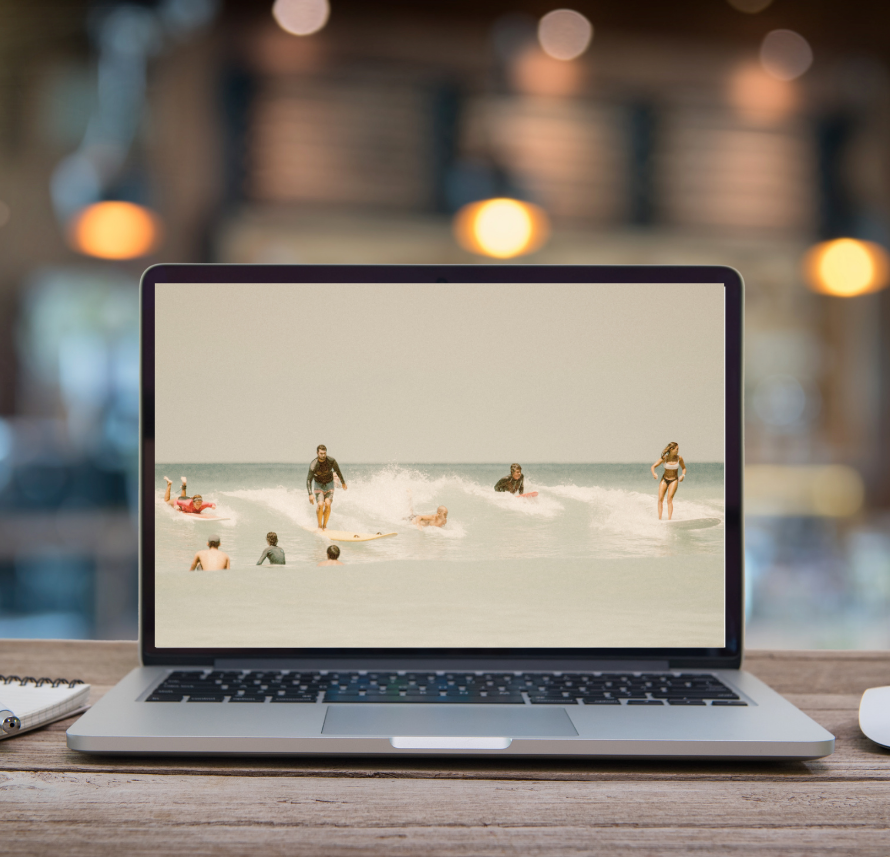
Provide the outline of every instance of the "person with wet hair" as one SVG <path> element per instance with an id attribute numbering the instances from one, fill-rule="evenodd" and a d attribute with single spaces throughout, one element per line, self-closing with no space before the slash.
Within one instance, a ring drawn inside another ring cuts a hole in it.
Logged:
<path id="1" fill-rule="evenodd" d="M 657 508 L 658 512 L 658 520 L 662 519 L 664 501 L 667 496 L 668 520 L 672 520 L 673 506 L 673 500 L 680 482 L 684 480 L 686 473 L 686 466 L 684 460 L 679 454 L 679 445 L 675 442 L 670 442 L 664 449 L 659 459 L 654 462 L 650 469 L 654 479 L 657 481 L 656 467 L 663 466 L 663 475 L 659 484 Z"/>
<path id="2" fill-rule="evenodd" d="M 326 550 L 327 559 L 319 563 L 318 566 L 322 566 L 343 565 L 344 563 L 339 560 L 340 553 L 340 548 L 335 545 L 330 545 Z"/>
<path id="3" fill-rule="evenodd" d="M 494 490 L 498 492 L 508 492 L 512 494 L 524 494 L 524 478 L 521 466 L 517 463 L 512 463 L 510 475 L 499 480 L 494 487 Z"/>
<path id="4" fill-rule="evenodd" d="M 193 571 L 197 570 L 212 571 L 231 569 L 231 564 L 229 555 L 219 549 L 221 542 L 220 536 L 213 535 L 208 538 L 207 545 L 207 549 L 196 552 L 189 570 Z"/>
<path id="5" fill-rule="evenodd" d="M 318 529 L 322 530 L 326 529 L 331 512 L 331 508 L 334 496 L 334 477 L 337 476 L 344 491 L 348 489 L 346 482 L 335 459 L 327 455 L 326 445 L 318 445 L 317 450 L 317 456 L 310 464 L 306 484 L 310 504 L 315 504 L 318 525 Z"/>
<path id="6" fill-rule="evenodd" d="M 284 550 L 278 544 L 278 535 L 274 532 L 268 532 L 266 538 L 267 542 L 267 546 L 262 553 L 256 565 L 262 565 L 265 559 L 268 558 L 271 565 L 285 565 L 286 563 Z"/>

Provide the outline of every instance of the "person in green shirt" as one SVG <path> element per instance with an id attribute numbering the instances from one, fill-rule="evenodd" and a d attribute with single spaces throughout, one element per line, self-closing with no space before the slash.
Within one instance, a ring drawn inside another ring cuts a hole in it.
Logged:
<path id="1" fill-rule="evenodd" d="M 265 559 L 268 558 L 271 565 L 286 565 L 285 552 L 278 544 L 278 535 L 274 532 L 269 532 L 266 537 L 267 545 L 256 565 L 262 565 Z"/>

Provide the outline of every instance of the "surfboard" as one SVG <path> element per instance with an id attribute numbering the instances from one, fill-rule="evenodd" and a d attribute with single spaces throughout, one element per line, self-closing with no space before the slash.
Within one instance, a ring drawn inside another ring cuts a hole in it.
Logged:
<path id="1" fill-rule="evenodd" d="M 189 513 L 183 513 L 181 517 L 199 521 L 221 521 L 230 520 L 230 518 L 222 516 L 209 515 Z"/>
<path id="2" fill-rule="evenodd" d="M 533 491 L 533 492 L 524 493 L 517 496 L 524 498 L 533 498 L 538 496 L 538 492 L 537 491 Z"/>
<path id="3" fill-rule="evenodd" d="M 670 524 L 673 528 L 682 529 L 696 529 L 707 528 L 719 525 L 722 521 L 718 518 L 701 518 L 697 519 L 675 520 L 663 520 L 662 523 Z"/>
<path id="4" fill-rule="evenodd" d="M 395 532 L 383 533 L 355 533 L 348 531 L 324 530 L 315 529 L 318 535 L 324 536 L 333 541 L 344 542 L 364 542 L 397 535 Z"/>

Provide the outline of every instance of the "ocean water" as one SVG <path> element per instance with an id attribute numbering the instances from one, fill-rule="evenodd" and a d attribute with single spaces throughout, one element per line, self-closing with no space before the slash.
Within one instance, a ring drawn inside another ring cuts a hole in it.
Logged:
<path id="1" fill-rule="evenodd" d="M 722 524 L 704 529 L 680 529 L 657 519 L 657 482 L 652 479 L 648 463 L 612 464 L 524 464 L 525 492 L 538 491 L 537 498 L 521 498 L 492 490 L 496 481 L 510 473 L 508 464 L 356 464 L 340 462 L 349 490 L 336 489 L 329 528 L 360 533 L 397 532 L 398 536 L 364 543 L 339 544 L 345 564 L 406 560 L 470 562 L 482 560 L 551 560 L 712 557 L 721 570 L 724 535 L 723 465 L 718 463 L 688 464 L 687 477 L 679 487 L 674 503 L 674 521 L 718 517 Z M 211 534 L 219 534 L 235 568 L 255 564 L 266 544 L 265 533 L 276 531 L 290 565 L 321 562 L 331 541 L 316 532 L 315 507 L 308 502 L 305 481 L 308 464 L 166 464 L 156 467 L 156 554 L 159 570 L 186 569 Z M 189 494 L 198 493 L 218 506 L 214 513 L 230 520 L 216 522 L 200 521 L 174 511 L 163 502 L 164 475 L 171 477 L 177 492 L 180 476 L 187 475 Z M 430 514 L 439 504 L 449 507 L 447 526 L 418 529 L 406 520 L 409 513 Z"/>

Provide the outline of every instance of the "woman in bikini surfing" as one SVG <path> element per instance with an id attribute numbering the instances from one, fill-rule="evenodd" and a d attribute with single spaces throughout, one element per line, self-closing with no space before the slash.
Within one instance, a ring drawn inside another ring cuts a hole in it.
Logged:
<path id="1" fill-rule="evenodd" d="M 663 465 L 664 469 L 658 492 L 658 517 L 661 521 L 665 495 L 667 495 L 668 520 L 671 520 L 673 511 L 673 499 L 679 484 L 686 476 L 686 466 L 684 460 L 679 454 L 679 448 L 677 442 L 671 442 L 665 447 L 660 458 L 650 467 L 653 478 L 657 481 L 656 467 Z"/>

